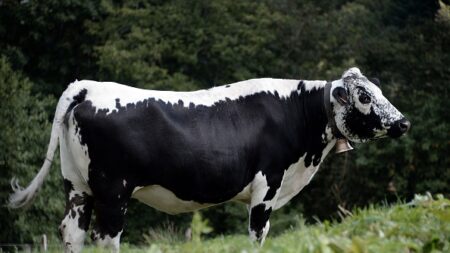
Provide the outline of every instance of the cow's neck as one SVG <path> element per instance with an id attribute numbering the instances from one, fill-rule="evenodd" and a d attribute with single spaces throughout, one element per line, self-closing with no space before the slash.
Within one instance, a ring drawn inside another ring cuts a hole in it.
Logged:
<path id="1" fill-rule="evenodd" d="M 300 156 L 305 156 L 305 164 L 308 168 L 309 163 L 318 166 L 330 149 L 326 150 L 327 146 L 328 146 L 335 142 L 335 138 L 331 133 L 328 122 L 327 114 L 324 105 L 324 90 L 326 81 L 303 81 L 298 85 L 299 92 L 297 102 L 297 110 L 299 117 L 297 118 L 295 123 L 298 130 L 297 147 L 297 151 Z"/>

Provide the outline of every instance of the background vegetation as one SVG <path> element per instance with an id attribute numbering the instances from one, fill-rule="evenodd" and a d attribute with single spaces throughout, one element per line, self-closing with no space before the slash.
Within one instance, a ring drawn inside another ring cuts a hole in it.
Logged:
<path id="1" fill-rule="evenodd" d="M 192 1 L 175 0 L 121 1 L 57 0 L 27 1 L 0 0 L 0 228 L 0 242 L 30 242 L 38 240 L 43 233 L 56 238 L 57 227 L 63 215 L 63 188 L 58 163 L 54 164 L 50 175 L 35 202 L 27 211 L 11 211 L 4 207 L 10 192 L 9 181 L 14 174 L 27 184 L 41 166 L 47 146 L 56 100 L 68 84 L 76 79 L 90 79 L 114 81 L 145 88 L 175 90 L 193 90 L 258 77 L 337 80 L 346 68 L 357 65 L 366 75 L 381 78 L 383 93 L 413 122 L 412 132 L 399 140 L 385 140 L 356 146 L 356 150 L 343 156 L 330 155 L 312 182 L 288 205 L 273 215 L 271 235 L 279 233 L 294 225 L 299 215 L 303 215 L 309 223 L 313 217 L 324 219 L 337 216 L 338 205 L 348 209 L 401 199 L 410 200 L 415 193 L 432 192 L 450 196 L 450 127 L 449 123 L 450 37 L 450 1 L 400 0 L 328 0 Z M 143 242 L 150 229 L 170 223 L 182 232 L 189 226 L 193 215 L 169 216 L 132 202 L 123 239 L 133 243 Z M 227 204 L 202 211 L 202 215 L 209 219 L 213 231 L 208 235 L 246 233 L 246 207 L 235 204 Z"/>

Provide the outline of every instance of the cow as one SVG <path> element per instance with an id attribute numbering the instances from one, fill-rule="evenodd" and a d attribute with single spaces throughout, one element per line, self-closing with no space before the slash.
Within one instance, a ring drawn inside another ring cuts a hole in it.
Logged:
<path id="1" fill-rule="evenodd" d="M 68 86 L 59 99 L 53 122 L 48 150 L 42 168 L 26 189 L 21 188 L 15 178 L 11 183 L 14 191 L 10 197 L 10 207 L 17 208 L 29 204 L 42 184 L 49 171 L 58 143 L 60 148 L 61 167 L 66 197 L 66 212 L 59 228 L 66 252 L 79 252 L 82 248 L 92 212 L 97 216 L 91 237 L 100 245 L 107 246 L 118 252 L 129 200 L 134 198 L 158 210 L 171 214 L 189 212 L 233 200 L 246 203 L 249 213 L 249 233 L 251 238 L 262 244 L 269 230 L 271 213 L 284 205 L 309 183 L 326 156 L 340 138 L 359 143 L 386 137 L 399 137 L 408 131 L 410 123 L 383 95 L 376 82 L 365 77 L 356 66 L 344 72 L 340 79 L 333 81 L 312 81 L 263 78 L 249 80 L 203 90 L 184 92 L 145 90 L 110 82 L 76 81 Z"/>

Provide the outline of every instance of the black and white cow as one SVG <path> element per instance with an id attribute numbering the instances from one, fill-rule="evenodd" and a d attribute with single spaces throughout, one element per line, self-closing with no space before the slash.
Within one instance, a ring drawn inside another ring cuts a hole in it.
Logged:
<path id="1" fill-rule="evenodd" d="M 10 199 L 10 207 L 22 207 L 32 199 L 48 173 L 59 141 L 62 171 L 67 199 L 66 210 L 60 229 L 67 252 L 80 252 L 93 210 L 97 216 L 92 235 L 99 244 L 109 246 L 118 251 L 129 199 L 134 198 L 161 211 L 172 214 L 187 212 L 233 200 L 248 204 L 250 236 L 262 243 L 268 231 L 271 212 L 283 206 L 309 183 L 322 161 L 335 144 L 337 137 L 362 142 L 387 136 L 398 137 L 409 130 L 410 123 L 382 94 L 381 90 L 364 76 L 358 68 L 351 68 L 344 73 L 341 79 L 332 82 L 318 81 L 271 79 L 255 79 L 193 92 L 180 92 L 145 90 L 130 87 L 115 83 L 101 83 L 93 81 L 78 81 L 71 84 L 62 95 L 56 109 L 47 156 L 42 168 L 27 188 L 22 190 L 13 179 L 14 192 Z"/>

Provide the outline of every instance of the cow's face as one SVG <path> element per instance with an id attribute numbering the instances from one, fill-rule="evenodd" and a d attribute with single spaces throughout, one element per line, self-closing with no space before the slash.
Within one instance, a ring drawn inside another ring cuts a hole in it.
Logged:
<path id="1" fill-rule="evenodd" d="M 358 68 L 352 68 L 344 72 L 341 80 L 335 81 L 333 84 L 331 99 L 335 116 L 336 126 L 345 137 L 354 142 L 363 142 L 388 136 L 396 138 L 407 132 L 410 127 L 410 123 L 383 95 L 379 87 L 362 75 Z"/>

